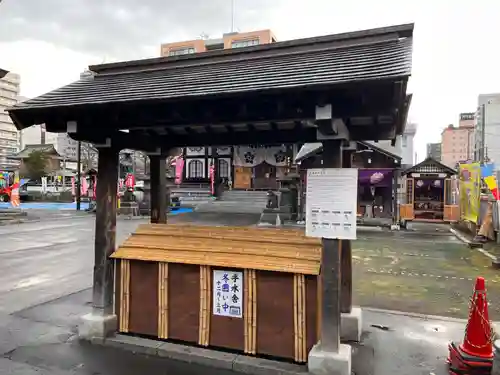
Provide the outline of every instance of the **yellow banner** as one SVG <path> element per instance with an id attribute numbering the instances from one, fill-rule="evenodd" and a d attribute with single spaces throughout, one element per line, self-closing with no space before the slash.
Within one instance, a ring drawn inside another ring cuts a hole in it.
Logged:
<path id="1" fill-rule="evenodd" d="M 460 196 L 460 205 L 461 219 L 476 223 L 479 216 L 481 183 L 481 170 L 480 163 L 471 163 L 469 164 L 460 164 L 459 170 L 460 190 L 459 192 Z"/>

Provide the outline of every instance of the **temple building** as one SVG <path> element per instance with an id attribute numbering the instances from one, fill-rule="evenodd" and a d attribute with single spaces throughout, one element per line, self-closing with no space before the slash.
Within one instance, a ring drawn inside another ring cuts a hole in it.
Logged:
<path id="1" fill-rule="evenodd" d="M 183 149 L 183 155 L 185 162 L 183 173 L 183 181 L 191 183 L 202 183 L 209 182 L 209 171 L 212 163 L 218 167 L 218 176 L 222 183 L 235 189 L 254 190 L 278 189 L 278 179 L 284 176 L 292 161 L 297 147 L 293 145 L 253 146 L 224 146 L 215 148 L 207 147 L 188 147 Z"/>

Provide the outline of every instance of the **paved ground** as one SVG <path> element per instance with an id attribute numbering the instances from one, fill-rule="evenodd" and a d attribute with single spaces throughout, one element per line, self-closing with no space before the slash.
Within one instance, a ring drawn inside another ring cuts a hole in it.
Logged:
<path id="1" fill-rule="evenodd" d="M 42 221 L 0 227 L 0 374 L 84 374 L 123 375 L 141 373 L 181 375 L 207 371 L 113 350 L 84 346 L 73 339 L 78 318 L 90 308 L 90 292 L 93 255 L 94 215 L 67 216 L 51 213 L 44 217 L 41 211 Z M 355 289 L 354 298 L 356 303 L 365 306 L 449 316 L 466 316 L 468 299 L 472 291 L 473 279 L 479 274 L 488 279 L 491 317 L 500 320 L 500 274 L 489 268 L 490 260 L 477 251 L 466 247 L 444 232 L 424 235 L 420 232 L 410 233 L 366 232 L 360 230 L 353 252 Z M 446 352 L 446 344 L 450 338 L 461 339 L 464 323 L 437 322 L 392 315 L 366 312 L 364 342 L 354 351 L 354 368 L 356 375 L 379 375 L 393 373 L 413 375 L 434 373 L 440 375 L 446 373 L 443 363 Z M 203 214 L 192 213 L 168 218 L 172 222 L 194 221 L 199 224 L 250 225 L 257 223 L 259 216 Z M 121 243 L 143 220 L 119 219 L 117 240 Z M 389 332 L 373 328 L 372 323 L 390 327 Z M 60 297 L 54 302 L 41 304 Z"/>
<path id="2" fill-rule="evenodd" d="M 486 277 L 490 307 L 490 318 L 500 321 L 500 272 L 491 268 L 491 260 L 476 250 L 468 248 L 451 236 L 441 233 L 424 236 L 420 232 L 408 233 L 372 233 L 368 235 L 360 234 L 358 239 L 354 244 L 353 254 L 354 272 L 354 302 L 359 305 L 411 312 L 465 318 L 468 314 L 467 307 L 476 276 Z"/>
<path id="3" fill-rule="evenodd" d="M 202 374 L 206 375 L 217 374 L 226 375 L 228 371 L 216 370 L 174 362 L 163 359 L 144 356 L 116 349 L 86 345 L 77 341 L 74 334 L 79 315 L 90 311 L 91 290 L 86 290 L 43 305 L 18 312 L 7 318 L 0 318 L 0 373 L 29 375 L 33 374 L 80 375 L 135 375 L 139 373 L 179 375 Z M 445 363 L 447 352 L 447 343 L 451 340 L 461 340 L 463 333 L 464 323 L 439 320 L 430 320 L 370 311 L 364 311 L 364 332 L 362 344 L 353 346 L 353 372 L 357 375 L 383 375 L 392 374 L 415 375 L 447 375 Z M 373 325 L 388 327 L 382 330 Z"/>

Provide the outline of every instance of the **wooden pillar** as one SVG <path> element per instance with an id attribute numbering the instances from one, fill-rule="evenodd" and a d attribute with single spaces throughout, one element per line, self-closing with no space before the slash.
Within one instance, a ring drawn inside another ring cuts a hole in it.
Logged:
<path id="1" fill-rule="evenodd" d="M 340 334 L 341 312 L 340 307 L 341 285 L 341 262 L 342 240 L 322 238 L 322 245 L 320 279 L 321 291 L 321 321 L 320 340 L 322 351 L 338 352 L 340 347 Z M 342 168 L 342 151 L 341 147 L 342 141 L 338 140 L 331 140 L 327 141 L 323 141 L 323 168 Z"/>
<path id="2" fill-rule="evenodd" d="M 352 252 L 351 241 L 343 240 L 341 247 L 341 296 L 340 308 L 342 313 L 350 313 L 352 309 Z M 353 150 L 344 150 L 342 157 L 342 168 L 351 168 Z"/>
<path id="3" fill-rule="evenodd" d="M 394 169 L 393 176 L 393 224 L 399 224 L 399 214 L 398 195 L 398 186 L 399 182 L 400 170 L 398 169 Z"/>
<path id="4" fill-rule="evenodd" d="M 115 251 L 117 201 L 117 187 L 119 162 L 118 158 L 119 150 L 112 148 L 99 148 L 96 194 L 95 246 L 95 259 L 93 279 L 93 308 L 101 311 L 103 315 L 109 315 L 113 313 L 113 302 L 114 262 L 109 256 Z"/>
<path id="5" fill-rule="evenodd" d="M 150 171 L 151 195 L 150 199 L 151 213 L 151 223 L 166 224 L 167 222 L 167 198 L 166 175 L 166 158 L 161 155 L 150 155 Z"/>

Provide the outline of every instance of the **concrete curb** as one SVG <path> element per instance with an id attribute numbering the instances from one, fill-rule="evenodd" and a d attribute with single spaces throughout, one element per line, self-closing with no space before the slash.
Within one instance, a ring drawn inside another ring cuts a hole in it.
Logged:
<path id="1" fill-rule="evenodd" d="M 482 243 L 476 242 L 472 240 L 470 240 L 463 234 L 458 230 L 454 228 L 450 228 L 450 232 L 454 235 L 461 241 L 466 244 L 471 248 L 477 249 L 481 248 L 482 250 L 483 245 Z"/>
<path id="2" fill-rule="evenodd" d="M 107 346 L 142 354 L 161 357 L 171 360 L 215 368 L 229 370 L 239 373 L 253 375 L 308 375 L 307 366 L 269 360 L 208 349 L 141 338 L 127 335 L 117 334 L 116 336 L 108 338 L 105 340 L 96 339 L 91 341 L 91 344 Z"/>

